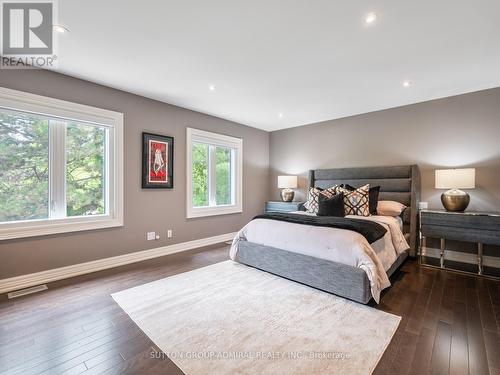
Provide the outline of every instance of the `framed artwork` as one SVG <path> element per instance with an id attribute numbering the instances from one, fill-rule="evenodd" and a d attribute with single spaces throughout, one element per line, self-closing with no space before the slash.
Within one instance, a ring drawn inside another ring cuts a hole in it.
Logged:
<path id="1" fill-rule="evenodd" d="M 142 133 L 143 143 L 143 154 L 142 177 L 142 188 L 173 188 L 173 137 L 159 135 L 147 133 Z"/>

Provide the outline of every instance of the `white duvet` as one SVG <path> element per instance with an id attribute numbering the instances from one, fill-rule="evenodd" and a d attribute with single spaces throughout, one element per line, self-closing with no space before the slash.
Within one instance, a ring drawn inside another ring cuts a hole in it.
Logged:
<path id="1" fill-rule="evenodd" d="M 396 218 L 385 216 L 374 216 L 369 217 L 351 216 L 345 217 L 374 221 L 385 227 L 387 231 L 384 237 L 371 244 L 360 234 L 351 230 L 314 226 L 264 219 L 256 219 L 251 221 L 237 233 L 233 241 L 230 252 L 230 258 L 235 261 L 240 241 L 247 241 L 340 263 L 360 268 L 366 273 L 371 285 L 371 292 L 374 299 L 378 304 L 381 290 L 391 285 L 386 272 L 401 253 L 410 248 L 402 232 L 400 223 Z M 295 212 L 300 214 L 311 215 L 304 212 Z"/>

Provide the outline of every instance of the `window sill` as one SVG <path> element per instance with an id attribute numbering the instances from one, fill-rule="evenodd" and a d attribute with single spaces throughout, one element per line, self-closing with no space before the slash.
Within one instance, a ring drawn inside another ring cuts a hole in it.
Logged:
<path id="1" fill-rule="evenodd" d="M 0 241 L 3 240 L 40 236 L 55 234 L 75 232 L 117 227 L 123 226 L 123 221 L 117 218 L 106 217 L 86 218 L 79 218 L 56 220 L 42 220 L 35 222 L 16 223 L 15 225 L 12 223 L 8 223 L 0 225 Z"/>
<path id="2" fill-rule="evenodd" d="M 187 219 L 194 218 L 223 215 L 228 214 L 242 213 L 242 207 L 238 206 L 224 206 L 220 207 L 214 207 L 192 208 L 188 209 Z"/>

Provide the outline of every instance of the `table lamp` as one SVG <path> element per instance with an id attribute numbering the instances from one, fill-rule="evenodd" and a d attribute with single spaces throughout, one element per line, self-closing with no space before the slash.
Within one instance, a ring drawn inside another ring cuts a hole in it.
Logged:
<path id="1" fill-rule="evenodd" d="M 297 176 L 278 176 L 278 188 L 282 189 L 281 193 L 281 197 L 284 202 L 290 202 L 292 201 L 294 197 L 294 193 L 293 189 L 297 188 Z"/>
<path id="2" fill-rule="evenodd" d="M 466 168 L 464 169 L 457 169 L 435 170 L 435 189 L 451 189 L 441 194 L 441 201 L 445 209 L 452 212 L 464 212 L 470 201 L 470 195 L 460 189 L 475 189 L 475 168 Z"/>

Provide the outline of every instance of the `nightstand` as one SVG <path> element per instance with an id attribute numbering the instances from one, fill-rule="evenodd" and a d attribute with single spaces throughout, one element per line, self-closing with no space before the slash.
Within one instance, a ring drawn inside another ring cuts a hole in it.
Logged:
<path id="1" fill-rule="evenodd" d="M 463 262 L 471 265 L 471 260 L 476 264 L 477 274 L 483 275 L 483 258 L 485 245 L 492 246 L 492 250 L 496 246 L 500 246 L 500 213 L 467 211 L 459 213 L 440 210 L 420 210 L 420 228 L 421 244 L 419 254 L 421 264 L 425 266 L 434 266 L 423 262 L 424 258 L 431 258 L 434 248 L 428 246 L 429 239 L 439 239 L 439 249 L 435 249 L 439 260 L 438 268 L 448 268 L 446 253 L 454 254 L 454 259 L 449 260 L 450 263 L 454 262 L 457 263 Z M 458 249 L 449 252 L 447 248 L 447 241 L 460 241 L 460 243 L 473 243 L 475 247 L 470 248 L 466 251 L 462 252 Z M 489 254 L 494 255 L 494 259 L 500 256 L 500 252 L 494 251 L 497 254 Z M 499 258 L 495 261 L 500 261 Z M 458 271 L 467 272 L 463 270 Z"/>
<path id="2" fill-rule="evenodd" d="M 298 211 L 300 205 L 304 202 L 293 202 L 273 201 L 267 201 L 265 207 L 265 211 L 266 213 L 273 212 L 287 212 Z"/>

